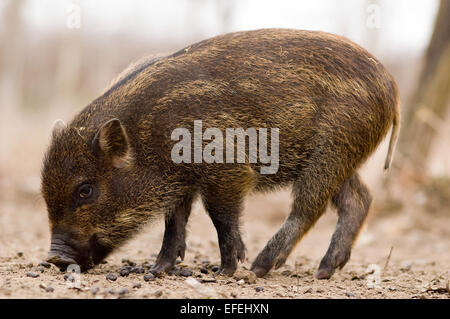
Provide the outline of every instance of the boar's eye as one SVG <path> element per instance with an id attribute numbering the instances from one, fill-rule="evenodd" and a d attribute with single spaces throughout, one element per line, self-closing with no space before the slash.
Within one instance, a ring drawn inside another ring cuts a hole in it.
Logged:
<path id="1" fill-rule="evenodd" d="M 80 186 L 78 190 L 78 194 L 80 199 L 83 200 L 89 199 L 93 194 L 93 189 L 92 185 L 88 184 L 84 184 Z"/>

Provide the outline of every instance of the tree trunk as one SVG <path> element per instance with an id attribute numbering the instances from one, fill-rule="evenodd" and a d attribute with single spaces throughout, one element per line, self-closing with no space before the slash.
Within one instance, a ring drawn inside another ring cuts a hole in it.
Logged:
<path id="1" fill-rule="evenodd" d="M 437 16 L 433 33 L 424 58 L 424 64 L 417 85 L 405 114 L 402 132 L 400 136 L 399 151 L 404 157 L 414 170 L 422 173 L 427 167 L 427 161 L 433 140 L 443 121 L 450 103 L 450 1 L 446 0 L 441 0 L 439 10 Z"/>

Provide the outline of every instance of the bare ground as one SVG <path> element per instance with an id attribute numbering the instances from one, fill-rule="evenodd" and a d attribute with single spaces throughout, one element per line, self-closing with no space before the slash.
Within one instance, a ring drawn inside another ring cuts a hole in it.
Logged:
<path id="1" fill-rule="evenodd" d="M 81 289 L 71 288 L 61 272 L 53 266 L 46 268 L 37 266 L 45 258 L 49 244 L 49 234 L 44 202 L 35 195 L 2 196 L 0 204 L 0 298 L 450 298 L 448 286 L 450 265 L 450 221 L 447 208 L 430 213 L 422 194 L 418 192 L 415 205 L 396 207 L 396 203 L 375 201 L 370 217 L 353 249 L 351 260 L 329 280 L 315 280 L 314 274 L 326 250 L 337 219 L 334 211 L 328 211 L 301 242 L 282 268 L 272 271 L 264 278 L 249 283 L 226 277 L 216 277 L 211 268 L 220 261 L 215 230 L 200 204 L 196 203 L 189 224 L 186 258 L 178 267 L 193 270 L 192 277 L 169 275 L 146 282 L 143 274 L 132 273 L 127 277 L 120 277 L 119 270 L 124 266 L 122 259 L 133 260 L 139 267 L 153 262 L 160 246 L 163 232 L 162 222 L 147 227 L 135 238 L 108 258 L 107 262 L 80 276 Z M 249 268 L 252 261 L 279 227 L 288 213 L 290 202 L 289 191 L 270 195 L 254 195 L 247 202 L 242 221 L 243 238 L 247 248 L 247 261 L 239 266 L 241 271 Z M 117 276 L 117 281 L 108 281 L 105 276 L 111 273 Z M 197 284 L 188 278 L 202 279 L 207 282 Z M 39 274 L 37 278 L 27 277 L 28 272 Z M 209 273 L 204 274 L 199 271 L 204 267 Z M 389 214 L 383 214 L 387 209 L 392 210 Z M 256 287 L 262 287 L 263 291 L 257 291 Z"/>

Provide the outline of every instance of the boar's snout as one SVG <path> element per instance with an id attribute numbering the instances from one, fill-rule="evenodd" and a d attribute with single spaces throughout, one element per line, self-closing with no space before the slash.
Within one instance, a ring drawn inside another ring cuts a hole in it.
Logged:
<path id="1" fill-rule="evenodd" d="M 70 238 L 67 234 L 56 232 L 55 231 L 52 235 L 50 251 L 49 250 L 47 261 L 57 266 L 61 270 L 65 270 L 69 264 L 77 264 L 78 253 L 70 244 Z"/>

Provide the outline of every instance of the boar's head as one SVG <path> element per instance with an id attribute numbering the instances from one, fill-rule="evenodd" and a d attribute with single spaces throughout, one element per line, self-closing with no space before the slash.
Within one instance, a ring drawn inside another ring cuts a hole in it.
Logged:
<path id="1" fill-rule="evenodd" d="M 42 172 L 42 193 L 47 205 L 51 234 L 51 245 L 48 260 L 56 265 L 61 269 L 65 269 L 69 264 L 79 264 L 82 270 L 88 269 L 99 263 L 113 250 L 133 234 L 143 221 L 145 212 L 128 208 L 136 204 L 130 200 L 139 196 L 133 188 L 133 158 L 128 137 L 125 128 L 118 119 L 112 119 L 97 128 L 89 130 L 83 127 L 67 126 L 60 122 L 53 129 L 52 140 L 44 160 Z"/>

